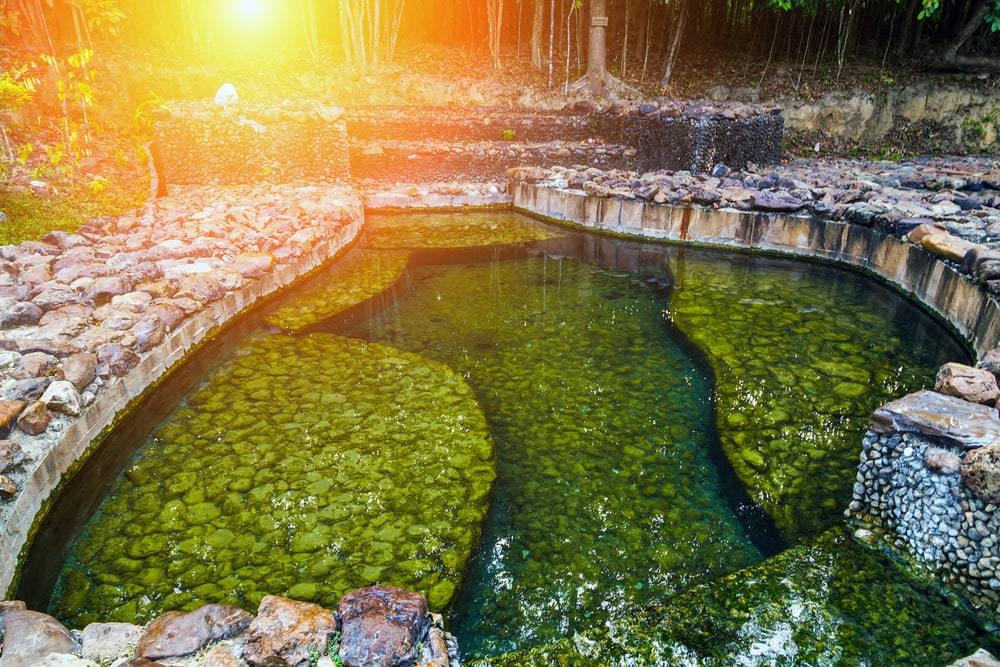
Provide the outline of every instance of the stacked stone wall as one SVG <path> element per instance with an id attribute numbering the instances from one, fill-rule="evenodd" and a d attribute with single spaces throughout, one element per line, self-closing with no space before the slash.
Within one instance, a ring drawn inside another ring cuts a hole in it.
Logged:
<path id="1" fill-rule="evenodd" d="M 264 107 L 241 103 L 224 106 L 207 103 L 173 104 L 159 112 L 154 122 L 154 157 L 163 180 L 169 184 L 208 184 L 231 185 L 267 182 L 333 183 L 345 181 L 351 176 L 346 124 L 341 108 L 313 106 L 293 107 Z"/>

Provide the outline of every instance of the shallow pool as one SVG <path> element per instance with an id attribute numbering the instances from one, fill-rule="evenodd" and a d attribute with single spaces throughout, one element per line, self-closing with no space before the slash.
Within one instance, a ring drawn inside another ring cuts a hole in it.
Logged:
<path id="1" fill-rule="evenodd" d="M 865 417 L 884 400 L 930 384 L 941 362 L 967 359 L 967 352 L 936 321 L 895 293 L 856 273 L 786 260 L 629 242 L 569 232 L 508 214 L 381 216 L 348 257 L 277 304 L 258 331 L 238 342 L 136 450 L 104 501 L 74 539 L 52 596 L 51 610 L 73 627 L 95 620 L 145 621 L 164 611 L 224 600 L 252 609 L 265 593 L 286 594 L 331 605 L 349 588 L 379 581 L 422 590 L 448 618 L 467 656 L 495 656 L 626 623 L 645 610 L 768 564 L 784 549 L 837 527 L 849 497 Z M 972 620 L 916 588 L 908 603 L 972 634 Z M 889 585 L 910 586 L 894 567 L 865 574 Z M 871 656 L 902 656 L 874 639 Z M 829 532 L 809 549 L 833 551 Z M 828 641 L 802 654 L 829 655 Z M 838 570 L 824 579 L 836 590 Z M 956 639 L 954 656 L 968 647 Z"/>

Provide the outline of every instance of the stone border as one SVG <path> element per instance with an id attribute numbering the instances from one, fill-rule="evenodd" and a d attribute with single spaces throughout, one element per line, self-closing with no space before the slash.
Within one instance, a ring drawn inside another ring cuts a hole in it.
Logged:
<path id="1" fill-rule="evenodd" d="M 363 226 L 363 213 L 359 209 L 357 217 L 339 228 L 336 236 L 324 245 L 259 279 L 252 281 L 188 318 L 153 349 L 125 376 L 109 383 L 86 410 L 65 429 L 59 441 L 36 466 L 13 501 L 12 511 L 0 534 L 0 588 L 9 594 L 17 578 L 19 566 L 33 529 L 43 517 L 42 509 L 63 480 L 63 476 L 82 460 L 103 431 L 116 423 L 136 400 L 183 361 L 188 354 L 260 300 L 288 287 L 335 256 L 353 242 Z"/>
<path id="2" fill-rule="evenodd" d="M 552 221 L 604 233 L 687 244 L 768 252 L 818 259 L 849 266 L 871 274 L 902 290 L 933 311 L 956 330 L 979 356 L 996 346 L 1000 338 L 1000 307 L 994 298 L 935 255 L 901 239 L 853 223 L 824 220 L 802 215 L 749 212 L 725 208 L 677 207 L 632 200 L 592 197 L 579 190 L 558 189 L 518 182 L 510 184 L 515 209 Z"/>

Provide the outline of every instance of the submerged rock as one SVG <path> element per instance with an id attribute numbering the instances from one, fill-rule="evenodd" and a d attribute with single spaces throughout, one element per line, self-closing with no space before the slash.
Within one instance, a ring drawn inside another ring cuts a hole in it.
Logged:
<path id="1" fill-rule="evenodd" d="M 270 667 L 274 665 L 287 665 L 291 667 L 304 667 L 309 664 L 313 652 L 323 655 L 331 638 L 338 630 L 337 621 L 333 613 L 317 605 L 269 595 L 263 598 L 253 621 L 249 627 L 242 657 L 253 667 Z"/>
<path id="2" fill-rule="evenodd" d="M 422 640 L 428 631 L 427 601 L 423 595 L 394 587 L 378 585 L 351 592 L 344 596 L 338 605 L 337 614 L 342 626 L 340 656 L 348 667 L 401 667 L 413 664 L 417 657 L 417 643 Z"/>

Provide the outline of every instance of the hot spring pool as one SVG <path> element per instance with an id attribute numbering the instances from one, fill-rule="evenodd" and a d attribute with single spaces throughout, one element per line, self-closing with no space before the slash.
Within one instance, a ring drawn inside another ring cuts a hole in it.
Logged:
<path id="1" fill-rule="evenodd" d="M 333 606 L 346 590 L 378 581 L 420 590 L 448 619 L 466 656 L 522 665 L 514 651 L 555 649 L 582 631 L 596 629 L 633 637 L 651 662 L 683 655 L 723 660 L 780 659 L 790 642 L 814 664 L 938 664 L 990 641 L 967 615 L 911 582 L 891 564 L 843 536 L 841 514 L 849 500 L 862 433 L 870 411 L 887 400 L 929 385 L 942 362 L 969 359 L 963 346 L 921 309 L 864 276 L 811 263 L 607 239 L 548 226 L 509 213 L 376 216 L 357 248 L 265 313 L 254 331 L 238 338 L 134 451 L 124 470 L 105 471 L 111 489 L 83 526 L 59 530 L 66 557 L 55 581 L 21 581 L 24 595 L 49 598 L 49 610 L 73 628 L 98 620 L 145 622 L 163 612 L 221 600 L 251 609 L 270 592 Z M 941 636 L 916 654 L 895 639 L 925 632 L 929 625 Z"/>

